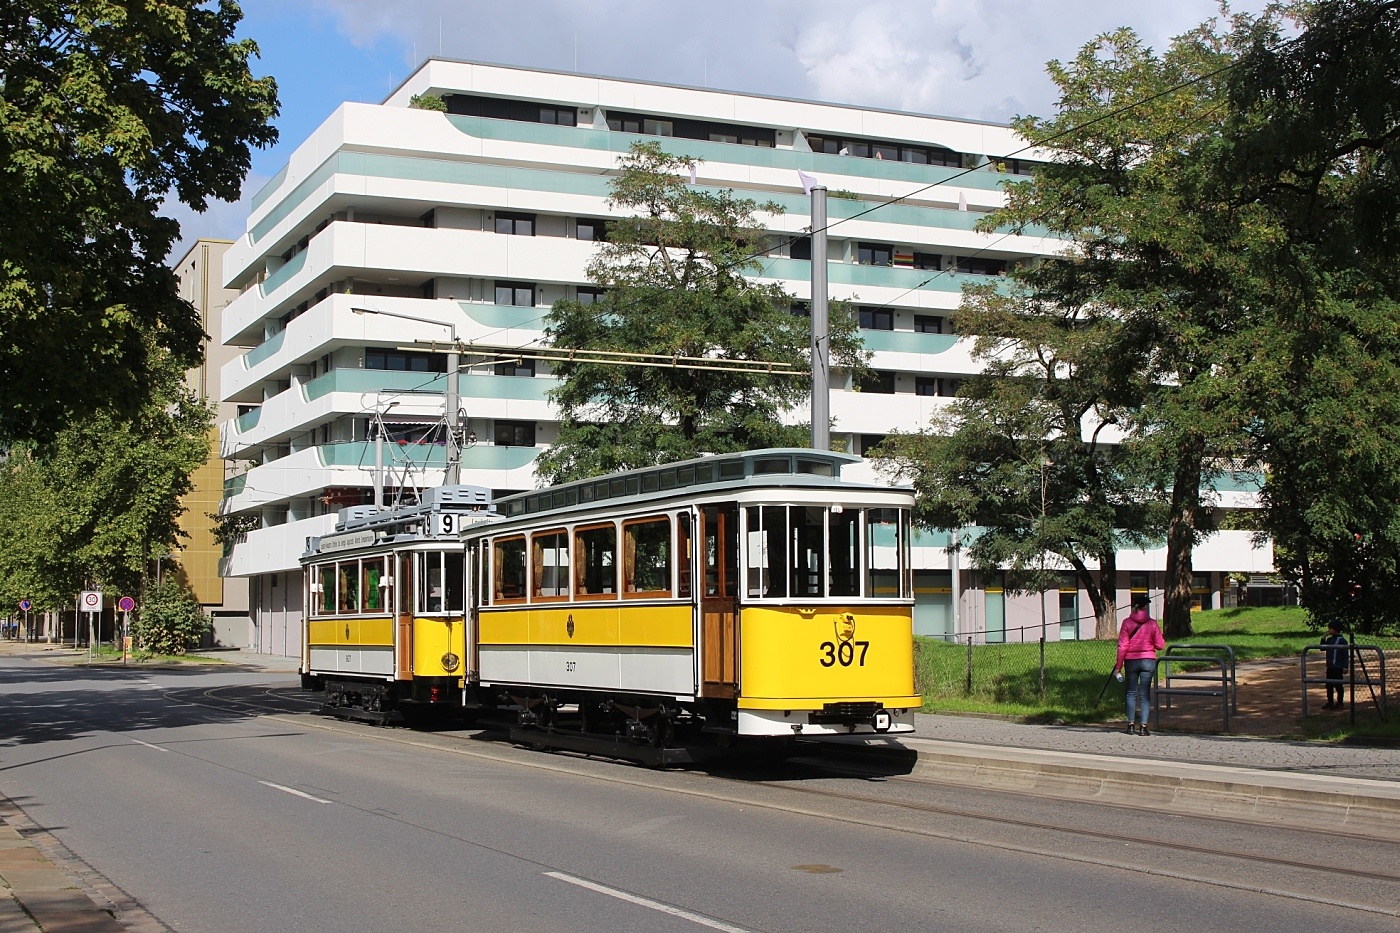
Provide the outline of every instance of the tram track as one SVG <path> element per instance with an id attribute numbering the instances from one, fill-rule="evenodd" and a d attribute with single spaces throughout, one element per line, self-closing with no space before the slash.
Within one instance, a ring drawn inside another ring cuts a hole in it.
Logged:
<path id="1" fill-rule="evenodd" d="M 689 770 L 684 773 L 718 785 L 721 789 L 672 786 L 663 781 L 640 779 L 631 775 L 603 774 L 569 764 L 596 760 L 564 754 L 541 756 L 539 761 L 506 752 L 506 748 L 472 747 L 468 738 L 435 732 L 405 732 L 334 720 L 300 718 L 320 705 L 314 700 L 280 688 L 267 688 L 252 698 L 228 697 L 227 691 L 247 688 L 225 687 L 208 688 L 198 694 L 209 708 L 298 716 L 300 723 L 322 730 L 362 736 L 559 773 L 733 803 L 1004 850 L 1155 875 L 1180 880 L 1400 917 L 1400 910 L 1377 904 L 1360 903 L 1325 897 L 1308 890 L 1294 890 L 1162 868 L 1138 862 L 1075 853 L 959 832 L 907 825 L 882 819 L 757 798 L 750 791 L 760 788 L 777 796 L 786 794 L 848 806 L 871 807 L 1000 827 L 1018 832 L 1062 835 L 1089 845 L 1139 847 L 1148 852 L 1243 863 L 1258 869 L 1313 873 L 1340 880 L 1400 885 L 1400 874 L 1241 851 L 988 812 L 977 809 L 810 786 L 795 786 L 789 778 L 781 782 L 729 769 Z M 813 770 L 815 778 L 875 778 L 908 786 L 949 787 L 953 785 L 879 771 L 862 769 L 809 757 L 792 760 L 794 764 Z M 1308 828 L 1291 832 L 1390 847 L 1400 851 L 1400 846 L 1344 832 Z M 1116 804 L 1094 804 L 1096 811 L 1119 810 L 1131 815 L 1136 809 Z M 985 793 L 1037 799 L 1041 797 L 995 788 Z M 180 702 L 198 702 L 173 691 L 166 696 Z M 1228 820 L 1242 826 L 1260 826 L 1247 820 Z M 1326 881 L 1316 886 L 1319 890 L 1329 889 Z M 1377 855 L 1374 862 L 1394 861 Z"/>

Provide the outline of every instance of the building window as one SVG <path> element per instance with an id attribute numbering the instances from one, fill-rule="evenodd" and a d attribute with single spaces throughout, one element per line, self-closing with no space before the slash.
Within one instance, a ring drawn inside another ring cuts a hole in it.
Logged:
<path id="1" fill-rule="evenodd" d="M 540 107 L 539 112 L 539 123 L 567 126 L 575 126 L 577 122 L 577 111 L 571 108 Z"/>
<path id="2" fill-rule="evenodd" d="M 580 240 L 603 242 L 607 240 L 605 220 L 597 219 L 580 218 L 576 225 L 576 238 Z"/>
<path id="3" fill-rule="evenodd" d="M 590 305 L 600 302 L 604 293 L 603 289 L 581 286 L 576 289 L 576 300 L 579 304 L 586 305 Z"/>
<path id="4" fill-rule="evenodd" d="M 946 397 L 954 397 L 958 395 L 963 380 L 955 378 L 944 377 L 939 379 L 939 395 Z"/>
<path id="5" fill-rule="evenodd" d="M 860 328 L 889 331 L 893 331 L 893 311 L 888 308 L 863 306 L 858 309 Z"/>
<path id="6" fill-rule="evenodd" d="M 420 372 L 446 372 L 446 357 L 438 354 L 422 353 L 385 348 L 369 348 L 365 349 L 365 370 L 378 370 Z"/>
<path id="7" fill-rule="evenodd" d="M 535 305 L 535 286 L 530 283 L 513 283 L 496 281 L 495 286 L 495 301 L 496 305 L 532 307 Z"/>
<path id="8" fill-rule="evenodd" d="M 943 333 L 943 328 L 944 318 L 937 316 L 916 314 L 914 317 L 914 332 L 919 333 L 939 334 Z"/>
<path id="9" fill-rule="evenodd" d="M 891 371 L 880 371 L 876 370 L 860 377 L 856 381 L 855 390 L 863 392 L 881 394 L 895 394 L 895 373 Z"/>
<path id="10" fill-rule="evenodd" d="M 534 422 L 522 422 L 497 420 L 495 424 L 495 432 L 494 437 L 496 446 L 523 447 L 535 447 L 535 440 L 536 426 Z"/>
<path id="11" fill-rule="evenodd" d="M 915 251 L 913 255 L 913 268 L 924 270 L 938 271 L 942 268 L 941 257 L 939 254 L 934 254 Z"/>
<path id="12" fill-rule="evenodd" d="M 978 257 L 956 257 L 954 265 L 958 273 L 978 275 L 1005 275 L 1007 268 L 1007 260 Z"/>
<path id="13" fill-rule="evenodd" d="M 641 134 L 641 122 L 640 118 L 629 116 L 625 117 L 619 116 L 609 116 L 606 121 L 610 130 L 618 132 L 623 132 L 635 134 Z"/>
<path id="14" fill-rule="evenodd" d="M 873 449 L 877 447 L 886 440 L 886 435 L 882 434 L 862 434 L 858 436 L 858 452 L 860 456 L 868 456 Z"/>
<path id="15" fill-rule="evenodd" d="M 668 136 L 674 136 L 674 126 L 672 121 L 666 120 L 648 118 L 643 120 L 643 127 L 642 132 L 647 135 Z"/>
<path id="16" fill-rule="evenodd" d="M 799 301 L 795 301 L 790 304 L 789 310 L 792 315 L 807 318 L 811 318 L 811 307 L 810 302 Z"/>
<path id="17" fill-rule="evenodd" d="M 811 260 L 812 256 L 812 243 L 810 237 L 801 237 L 792 241 L 790 245 L 790 258 L 800 260 Z"/>
<path id="18" fill-rule="evenodd" d="M 495 232 L 499 234 L 533 236 L 535 228 L 535 214 L 524 214 L 497 212 L 495 216 Z"/>
<path id="19" fill-rule="evenodd" d="M 893 247 L 887 244 L 865 243 L 859 243 L 857 251 L 857 263 L 868 265 L 891 266 L 893 257 Z"/>
<path id="20" fill-rule="evenodd" d="M 534 377 L 536 373 L 535 360 L 531 359 L 522 359 L 518 358 L 497 364 L 494 369 L 496 375 L 500 376 L 523 377 Z"/>
<path id="21" fill-rule="evenodd" d="M 931 397 L 939 395 L 938 377 L 921 376 L 917 376 L 915 380 L 915 394 L 921 396 Z"/>

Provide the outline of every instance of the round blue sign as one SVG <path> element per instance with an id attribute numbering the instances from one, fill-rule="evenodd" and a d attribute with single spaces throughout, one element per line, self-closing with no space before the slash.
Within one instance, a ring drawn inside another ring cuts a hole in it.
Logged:
<path id="1" fill-rule="evenodd" d="M 26 598 L 19 601 L 19 609 L 23 612 L 27 612 L 31 610 L 33 605 L 31 600 Z"/>
<path id="2" fill-rule="evenodd" d="M 136 605 L 135 601 L 132 597 L 124 596 L 120 598 L 118 605 L 118 609 L 123 612 L 130 612 L 134 610 Z"/>

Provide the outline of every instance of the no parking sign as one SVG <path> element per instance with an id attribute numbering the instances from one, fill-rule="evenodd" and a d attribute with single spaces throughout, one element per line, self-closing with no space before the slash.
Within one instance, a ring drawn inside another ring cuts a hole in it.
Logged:
<path id="1" fill-rule="evenodd" d="M 32 608 L 33 605 L 31 599 L 26 598 L 19 600 L 18 607 L 21 612 L 29 612 Z"/>

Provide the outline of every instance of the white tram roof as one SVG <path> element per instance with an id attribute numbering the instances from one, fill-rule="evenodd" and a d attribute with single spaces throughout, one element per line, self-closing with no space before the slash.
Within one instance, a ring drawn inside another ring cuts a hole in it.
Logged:
<path id="1" fill-rule="evenodd" d="M 818 489 L 839 486 L 844 489 L 884 493 L 913 491 L 904 488 L 842 482 L 840 476 L 842 466 L 860 462 L 862 458 L 844 453 L 800 448 L 773 448 L 710 456 L 615 473 L 501 498 L 495 502 L 499 521 L 510 523 L 540 514 L 593 509 L 606 502 L 620 508 L 681 495 L 700 495 L 727 490 L 776 487 Z M 463 539 L 497 527 L 486 523 L 461 530 Z"/>
<path id="2" fill-rule="evenodd" d="M 425 490 L 419 503 L 389 508 L 372 505 L 359 505 L 342 509 L 333 533 L 319 537 L 308 537 L 302 561 L 306 562 L 326 552 L 361 550 L 381 544 L 439 540 L 457 542 L 460 523 L 449 532 L 440 533 L 433 516 L 451 512 L 464 519 L 483 520 L 496 517 L 488 488 L 471 485 L 444 485 Z"/>

